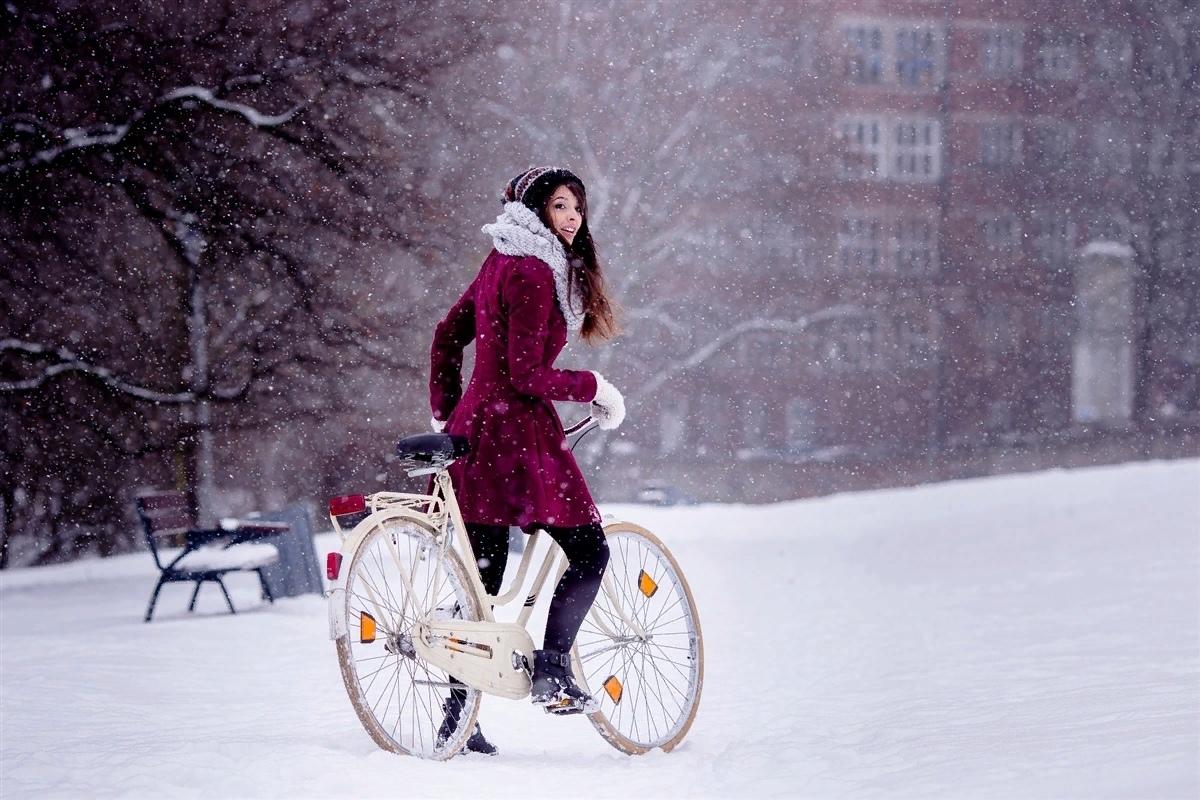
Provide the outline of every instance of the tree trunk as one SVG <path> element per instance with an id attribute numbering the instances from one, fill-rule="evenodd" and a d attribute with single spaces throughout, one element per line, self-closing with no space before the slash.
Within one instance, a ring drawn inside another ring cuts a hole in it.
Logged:
<path id="1" fill-rule="evenodd" d="M 188 334 L 191 360 L 189 380 L 190 388 L 199 398 L 192 410 L 192 430 L 188 473 L 189 483 L 188 488 L 195 498 L 198 524 L 208 527 L 213 521 L 214 480 L 213 443 L 211 427 L 211 404 L 203 397 L 209 387 L 209 336 L 205 293 L 202 276 L 195 261 L 199 259 L 199 248 L 187 247 L 192 283 L 189 298 Z M 188 236 L 195 237 L 189 230 Z"/>
<path id="2" fill-rule="evenodd" d="M 9 548 L 9 539 L 15 523 L 15 493 L 7 487 L 0 496 L 0 500 L 3 504 L 2 528 L 0 528 L 0 571 L 8 568 L 10 555 Z"/>

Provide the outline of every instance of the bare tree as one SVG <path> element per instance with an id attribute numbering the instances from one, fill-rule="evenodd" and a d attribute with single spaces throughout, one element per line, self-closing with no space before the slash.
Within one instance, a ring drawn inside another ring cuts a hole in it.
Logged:
<path id="1" fill-rule="evenodd" d="M 11 200 L 0 211 L 0 412 L 4 417 L 3 454 L 30 467 L 4 472 L 0 494 L 5 514 L 2 547 L 18 528 L 38 528 L 29 480 L 52 475 L 62 514 L 78 521 L 90 487 L 114 498 L 122 488 L 119 465 L 148 454 L 178 454 L 189 487 L 203 495 L 213 482 L 212 432 L 300 415 L 325 415 L 339 396 L 336 385 L 362 369 L 382 369 L 411 379 L 424 374 L 424 349 L 399 335 L 406 326 L 426 327 L 418 306 L 381 320 L 372 296 L 404 250 L 436 252 L 439 240 L 425 238 L 434 210 L 420 187 L 419 149 L 394 134 L 398 122 L 414 129 L 430 113 L 434 77 L 481 42 L 486 13 L 428 2 L 362 6 L 348 2 L 130 3 L 119 8 L 44 0 L 8 3 L 0 11 L 0 190 Z M 23 434 L 35 423 L 71 436 L 30 443 Z M 63 537 L 53 537 L 45 557 L 61 557 Z M 66 465 L 84 465 L 85 475 L 67 475 Z"/>

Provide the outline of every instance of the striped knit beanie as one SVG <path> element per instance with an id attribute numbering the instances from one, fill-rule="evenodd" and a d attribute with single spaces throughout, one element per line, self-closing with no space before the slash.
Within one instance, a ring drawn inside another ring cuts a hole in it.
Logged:
<path id="1" fill-rule="evenodd" d="M 573 180 L 583 186 L 583 182 L 572 172 L 564 168 L 548 167 L 535 167 L 520 173 L 506 185 L 501 202 L 521 202 L 536 213 L 540 213 L 550 192 L 556 187 L 569 180 Z"/>

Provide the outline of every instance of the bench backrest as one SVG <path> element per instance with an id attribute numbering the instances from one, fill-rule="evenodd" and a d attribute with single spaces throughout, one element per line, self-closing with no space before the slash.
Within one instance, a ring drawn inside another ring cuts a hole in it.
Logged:
<path id="1" fill-rule="evenodd" d="M 171 537 L 180 537 L 189 530 L 195 529 L 195 521 L 186 495 L 178 491 L 145 492 L 137 497 L 136 504 L 146 538 L 156 563 L 162 568 L 158 553 L 159 539 Z"/>

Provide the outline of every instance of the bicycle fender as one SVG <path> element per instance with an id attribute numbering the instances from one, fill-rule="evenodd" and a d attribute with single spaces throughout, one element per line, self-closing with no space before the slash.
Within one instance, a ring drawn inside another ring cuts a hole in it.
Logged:
<path id="1" fill-rule="evenodd" d="M 345 591 L 343 586 L 329 590 L 328 620 L 329 624 L 329 637 L 331 641 L 336 641 L 348 634 L 344 612 L 345 604 Z"/>
<path id="2" fill-rule="evenodd" d="M 419 522 L 416 516 L 397 508 L 389 508 L 372 513 L 359 522 L 343 542 L 339 552 L 342 556 L 342 563 L 346 566 L 336 580 L 331 581 L 327 593 L 328 601 L 329 639 L 334 641 L 348 634 L 345 613 L 345 581 L 351 559 L 363 540 L 375 526 L 392 519 L 403 519 Z"/>

